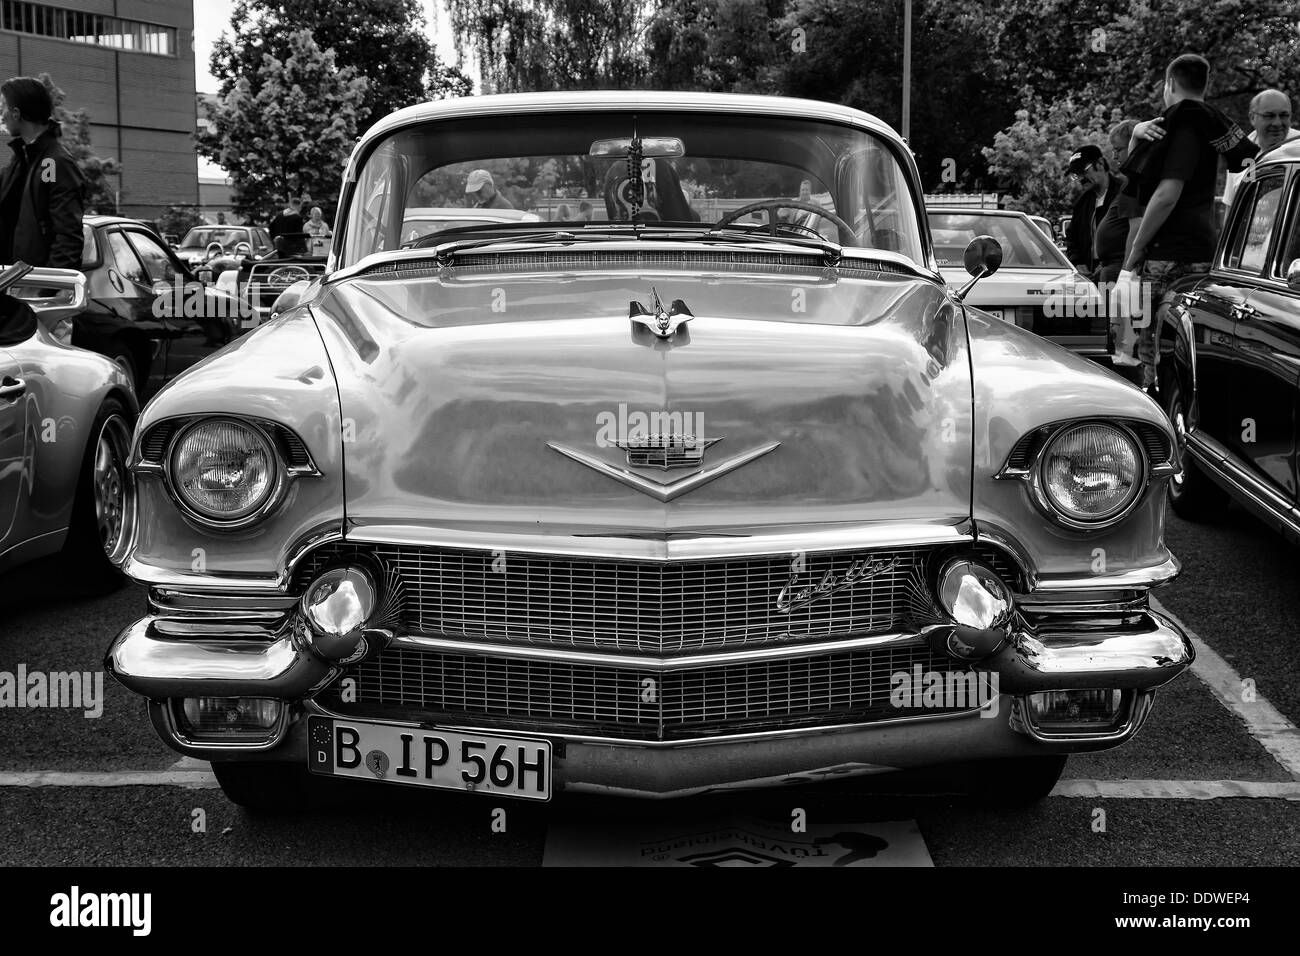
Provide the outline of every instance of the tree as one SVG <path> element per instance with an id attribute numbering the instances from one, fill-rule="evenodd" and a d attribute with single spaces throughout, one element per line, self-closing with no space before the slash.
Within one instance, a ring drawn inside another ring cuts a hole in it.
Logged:
<path id="1" fill-rule="evenodd" d="M 229 95 L 240 78 L 256 75 L 266 54 L 283 61 L 291 54 L 289 38 L 297 31 L 308 29 L 321 49 L 333 49 L 338 68 L 351 68 L 370 82 L 359 109 L 358 130 L 363 132 L 389 112 L 431 98 L 469 93 L 469 80 L 457 69 L 441 62 L 425 34 L 425 22 L 419 0 L 237 0 L 232 11 L 230 35 L 223 33 L 214 47 L 210 65 L 222 96 Z"/>
<path id="2" fill-rule="evenodd" d="M 336 202 L 341 171 L 357 135 L 358 114 L 369 83 L 350 68 L 337 69 L 332 52 L 322 52 L 309 31 L 301 30 L 288 37 L 290 55 L 284 61 L 265 53 L 255 75 L 239 78 L 211 112 L 212 128 L 198 132 L 199 151 L 226 169 L 234 181 L 233 207 L 242 215 L 261 218 L 291 195 L 307 194 L 322 205 Z"/>
<path id="3" fill-rule="evenodd" d="M 115 178 L 120 174 L 120 165 L 116 160 L 99 157 L 92 150 L 89 115 L 84 109 L 70 111 L 63 105 L 67 95 L 56 86 L 48 73 L 41 73 L 38 78 L 49 92 L 55 107 L 54 118 L 61 126 L 63 146 L 77 163 L 84 180 L 83 200 L 85 208 L 104 212 L 118 209 L 118 192 Z"/>
<path id="4" fill-rule="evenodd" d="M 164 234 L 170 234 L 183 238 L 190 228 L 205 224 L 206 221 L 196 206 L 187 204 L 170 205 L 163 214 L 157 220 L 159 231 Z"/>
<path id="5" fill-rule="evenodd" d="M 452 29 L 458 43 L 472 48 L 478 59 L 484 90 L 500 92 L 636 87 L 644 75 L 643 43 L 648 11 L 648 0 L 447 0 Z"/>
<path id="6" fill-rule="evenodd" d="M 1100 105 L 1084 106 L 1067 97 L 1048 104 L 1026 87 L 1020 94 L 1026 105 L 1016 111 L 1015 122 L 994 137 L 994 146 L 983 149 L 991 173 L 1016 191 L 1019 206 L 1026 211 L 1054 218 L 1069 213 L 1079 188 L 1066 176 L 1069 156 L 1084 144 L 1092 143 L 1109 156 L 1108 129 L 1124 117 L 1119 109 L 1109 110 Z"/>

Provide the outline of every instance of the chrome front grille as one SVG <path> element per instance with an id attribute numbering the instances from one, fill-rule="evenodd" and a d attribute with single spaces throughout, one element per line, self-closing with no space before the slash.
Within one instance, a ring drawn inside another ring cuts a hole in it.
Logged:
<path id="1" fill-rule="evenodd" d="M 789 555 L 667 563 L 438 548 L 335 546 L 312 553 L 298 569 L 297 583 L 300 589 L 322 568 L 354 551 L 369 554 L 403 585 L 404 599 L 399 628 L 408 633 L 436 634 L 479 641 L 660 654 L 733 649 L 911 629 L 939 619 L 930 590 L 927 566 L 931 549 L 918 547 L 866 552 L 809 553 L 798 567 Z M 777 600 L 793 579 L 795 589 L 819 584 L 827 574 L 841 576 L 858 560 L 885 569 L 783 614 Z"/>
<path id="2" fill-rule="evenodd" d="M 395 648 L 350 669 L 346 703 L 339 683 L 317 697 L 326 708 L 349 716 L 468 723 L 648 740 L 682 739 L 705 734 L 872 721 L 964 711 L 978 705 L 968 697 L 955 706 L 918 708 L 911 697 L 895 702 L 890 692 L 901 684 L 900 673 L 913 682 L 918 674 L 939 673 L 973 681 L 950 660 L 932 653 L 924 644 L 906 644 L 809 657 L 759 661 L 666 671 L 457 654 Z"/>

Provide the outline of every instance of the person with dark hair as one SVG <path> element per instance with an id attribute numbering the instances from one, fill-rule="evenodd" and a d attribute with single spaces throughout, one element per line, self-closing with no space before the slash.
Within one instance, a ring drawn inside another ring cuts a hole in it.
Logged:
<path id="1" fill-rule="evenodd" d="M 1071 155 L 1067 165 L 1068 176 L 1086 186 L 1072 206 L 1070 224 L 1067 234 L 1067 257 L 1087 276 L 1095 279 L 1099 263 L 1094 242 L 1100 224 L 1123 186 L 1123 181 L 1112 174 L 1109 165 L 1100 148 L 1092 144 L 1086 144 Z"/>
<path id="2" fill-rule="evenodd" d="M 0 264 L 21 261 L 34 266 L 78 269 L 81 264 L 84 178 L 79 168 L 60 140 L 61 128 L 52 118 L 54 106 L 49 90 L 39 79 L 24 76 L 11 78 L 0 85 L 0 122 L 13 138 L 9 144 L 15 156 L 0 174 Z"/>
<path id="3" fill-rule="evenodd" d="M 1259 151 L 1246 137 L 1244 131 L 1221 111 L 1204 102 L 1209 76 L 1209 62 L 1195 54 L 1183 54 L 1168 64 L 1162 93 L 1166 109 L 1158 119 L 1135 126 L 1132 151 L 1123 169 L 1130 179 L 1125 191 L 1136 198 L 1141 214 L 1133 220 L 1135 231 L 1117 285 L 1131 315 L 1141 298 L 1137 293 L 1141 282 L 1150 283 L 1149 301 L 1156 311 L 1141 328 L 1138 344 L 1142 387 L 1150 392 L 1156 386 L 1156 345 L 1159 329 L 1170 306 L 1169 288 L 1181 276 L 1208 271 L 1217 237 L 1214 209 L 1219 157 L 1223 155 L 1230 171 L 1236 171 Z"/>

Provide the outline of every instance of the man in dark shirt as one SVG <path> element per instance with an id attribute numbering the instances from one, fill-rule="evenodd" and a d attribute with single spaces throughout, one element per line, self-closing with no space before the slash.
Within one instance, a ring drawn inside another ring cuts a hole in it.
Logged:
<path id="1" fill-rule="evenodd" d="M 1138 347 L 1142 387 L 1151 392 L 1156 382 L 1155 358 L 1158 329 L 1168 311 L 1171 285 L 1184 275 L 1208 271 L 1216 239 L 1214 199 L 1220 153 L 1234 158 L 1254 150 L 1242 130 L 1204 102 L 1209 75 L 1209 62 L 1196 54 L 1184 54 L 1174 59 L 1167 68 L 1164 89 L 1166 134 L 1145 158 L 1135 152 L 1127 168 L 1135 170 L 1126 191 L 1135 196 L 1142 215 L 1118 283 L 1131 289 L 1137 281 L 1148 283 L 1155 316 L 1144 316 L 1134 324 L 1140 328 Z"/>
<path id="2" fill-rule="evenodd" d="M 472 198 L 475 208 L 485 208 L 514 209 L 513 205 L 497 190 L 491 173 L 484 169 L 476 169 L 471 172 L 467 178 L 465 192 L 467 196 Z"/>
<path id="3" fill-rule="evenodd" d="M 14 77 L 0 84 L 0 123 L 13 138 L 9 144 L 15 156 L 0 174 L 0 265 L 20 260 L 34 266 L 79 269 L 83 243 L 82 229 L 84 180 L 79 167 L 60 141 L 60 125 L 52 119 L 54 103 L 44 83 L 34 77 Z"/>
<path id="4" fill-rule="evenodd" d="M 1070 225 L 1067 234 L 1067 257 L 1086 275 L 1095 279 L 1098 264 L 1094 239 L 1098 227 L 1124 183 L 1111 174 L 1109 166 L 1100 149 L 1093 144 L 1086 144 L 1071 155 L 1068 165 L 1068 176 L 1087 185 L 1073 206 Z"/>
<path id="5" fill-rule="evenodd" d="M 301 213 L 302 201 L 300 197 L 294 196 L 289 199 L 286 208 L 272 218 L 267 229 L 277 252 L 283 255 L 298 254 L 306 249 L 306 240 L 303 234 L 304 220 Z"/>

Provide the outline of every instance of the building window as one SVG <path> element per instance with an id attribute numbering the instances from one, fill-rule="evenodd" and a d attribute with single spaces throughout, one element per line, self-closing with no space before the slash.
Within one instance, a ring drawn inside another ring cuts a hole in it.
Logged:
<path id="1" fill-rule="evenodd" d="M 78 11 L 65 10 L 23 0 L 0 0 L 0 30 L 83 43 L 126 51 L 176 57 L 178 49 L 178 30 L 173 27 Z"/>

